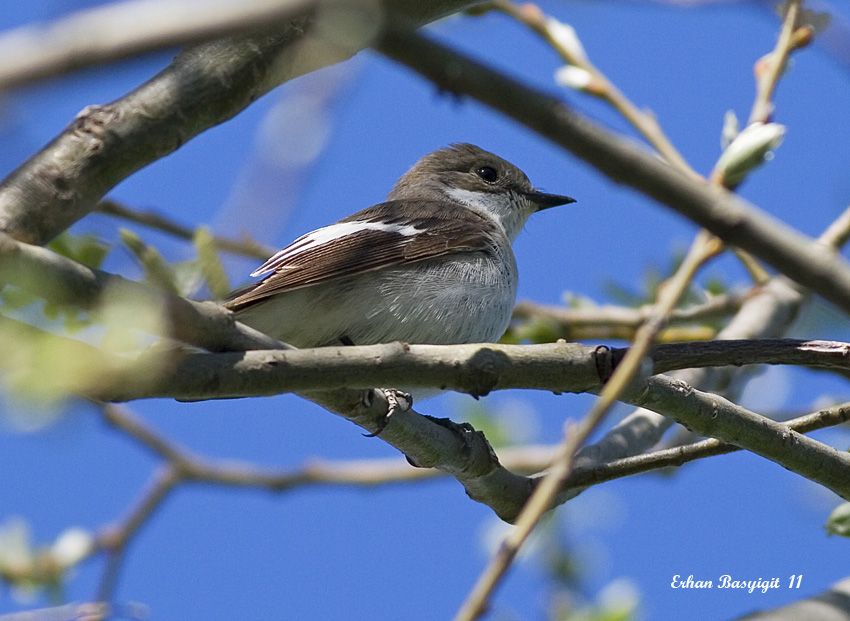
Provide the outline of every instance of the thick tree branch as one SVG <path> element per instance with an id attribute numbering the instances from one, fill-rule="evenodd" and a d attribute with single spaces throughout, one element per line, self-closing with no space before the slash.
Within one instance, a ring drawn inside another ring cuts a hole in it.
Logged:
<path id="1" fill-rule="evenodd" d="M 306 19 L 285 28 L 279 35 L 236 40 L 218 41 L 185 51 L 164 71 L 123 98 L 105 105 L 89 106 L 81 112 L 68 128 L 41 151 L 8 176 L 0 187 L 0 229 L 20 240 L 42 245 L 93 209 L 106 192 L 123 179 L 148 164 L 172 152 L 193 136 L 233 116 L 266 92 L 271 85 L 264 82 L 274 70 L 275 58 L 303 35 Z"/>
<path id="2" fill-rule="evenodd" d="M 171 65 L 137 89 L 110 104 L 86 107 L 64 132 L 0 183 L 0 230 L 25 242 L 43 244 L 95 208 L 98 201 L 117 183 L 139 169 L 168 154 L 199 133 L 229 119 L 276 85 L 315 69 L 346 59 L 370 43 L 366 37 L 341 47 L 334 26 L 333 4 L 316 13 L 286 22 L 272 34 L 238 37 L 214 41 L 181 52 Z M 425 3 L 408 0 L 388 0 L 382 9 L 420 25 L 474 4 L 467 0 L 441 0 Z M 364 15 L 364 22 L 371 29 L 380 22 L 380 15 Z M 197 19 L 203 19 L 203 11 L 196 11 Z"/>
<path id="3" fill-rule="evenodd" d="M 136 0 L 110 4 L 74 13 L 44 26 L 25 26 L 0 34 L 0 90 L 98 64 L 117 60 L 168 47 L 197 43 L 251 29 L 262 28 L 268 30 L 282 26 L 288 20 L 306 12 L 316 4 L 315 0 L 253 0 L 238 2 L 230 0 L 206 0 L 201 4 L 192 0 Z"/>
<path id="4" fill-rule="evenodd" d="M 449 92 L 469 95 L 536 131 L 542 136 L 569 150 L 617 182 L 628 185 L 650 196 L 707 229 L 726 242 L 744 249 L 770 264 L 796 281 L 850 312 L 850 266 L 836 253 L 820 245 L 727 191 L 699 182 L 673 168 L 638 146 L 615 135 L 576 113 L 559 99 L 523 84 L 414 32 L 394 27 L 388 29 L 377 46 L 382 53 L 414 70 Z"/>
<path id="5" fill-rule="evenodd" d="M 442 346 L 391 344 L 357 347 L 321 348 L 301 350 L 260 350 L 241 352 L 246 347 L 281 347 L 280 343 L 234 321 L 231 315 L 213 303 L 197 303 L 165 294 L 135 282 L 90 269 L 43 248 L 22 244 L 0 234 L 0 280 L 19 284 L 55 302 L 72 303 L 84 308 L 94 308 L 110 287 L 120 289 L 122 296 L 163 308 L 167 334 L 199 346 L 236 349 L 239 353 L 221 354 L 174 352 L 164 361 L 158 350 L 139 365 L 117 365 L 105 358 L 100 366 L 105 369 L 118 366 L 110 381 L 104 380 L 95 399 L 124 400 L 162 396 L 184 399 L 240 397 L 295 391 L 383 386 L 437 387 L 481 395 L 500 388 L 531 388 L 561 392 L 586 392 L 610 375 L 624 352 L 560 342 L 527 347 L 495 344 Z M 833 369 L 846 373 L 850 367 L 848 344 L 820 341 L 764 340 L 760 341 L 720 341 L 657 345 L 652 351 L 653 373 L 696 367 L 751 364 L 793 364 Z M 108 357 L 80 342 L 63 339 L 78 349 L 87 348 L 87 360 Z"/>
<path id="6" fill-rule="evenodd" d="M 133 376 L 144 375 L 145 361 L 99 386 L 100 393 L 88 395 L 106 401 L 121 401 L 165 397 L 187 400 L 265 396 L 290 392 L 343 389 L 365 389 L 376 386 L 404 386 L 408 388 L 438 388 L 481 396 L 495 390 L 526 389 L 577 393 L 598 391 L 622 358 L 626 350 L 558 342 L 549 344 L 528 345 L 473 344 L 444 346 L 395 343 L 363 346 L 222 353 L 186 353 L 166 363 L 155 357 L 155 364 L 165 364 L 156 377 L 133 383 Z M 770 340 L 718 341 L 655 345 L 648 355 L 654 366 L 645 370 L 652 375 L 679 369 L 754 364 L 785 364 L 830 369 L 850 374 L 850 343 L 776 339 Z"/>
<path id="7" fill-rule="evenodd" d="M 510 472 L 502 465 L 483 433 L 466 424 L 456 424 L 447 419 L 437 419 L 419 414 L 412 410 L 396 412 L 387 420 L 388 405 L 383 391 L 370 391 L 371 401 L 364 402 L 364 392 L 360 390 L 338 390 L 300 394 L 328 410 L 341 416 L 374 434 L 379 433 L 380 439 L 401 451 L 411 463 L 419 467 L 435 467 L 456 478 L 470 498 L 487 505 L 504 521 L 512 521 L 528 498 L 533 486 L 533 479 Z"/>
<path id="8" fill-rule="evenodd" d="M 474 392 L 509 385 L 505 379 L 513 374 L 538 375 L 530 371 L 531 351 L 548 351 L 553 358 L 541 367 L 550 368 L 567 354 L 568 366 L 584 356 L 583 363 L 574 368 L 555 366 L 558 371 L 576 372 L 583 390 L 599 391 L 598 373 L 608 366 L 599 362 L 608 355 L 591 348 L 561 343 L 546 346 L 403 346 L 396 344 L 360 347 L 197 355 L 220 360 L 229 358 L 238 369 L 244 362 L 249 370 L 255 362 L 261 366 L 247 374 L 259 374 L 261 378 L 284 377 L 299 355 L 312 364 L 316 358 L 331 366 L 314 375 L 313 386 L 326 387 L 333 376 L 328 369 L 339 365 L 336 359 L 360 355 L 359 365 L 369 377 L 352 376 L 343 383 L 367 386 L 392 384 L 392 380 L 407 381 L 417 385 L 425 382 L 407 369 L 401 373 L 398 361 L 417 358 L 421 353 L 455 352 L 444 359 L 430 360 L 422 366 L 430 380 L 444 377 Z M 717 437 L 763 455 L 842 494 L 846 491 L 834 479 L 814 472 L 808 459 L 816 459 L 815 465 L 835 467 L 838 463 L 831 449 L 787 435 L 786 428 L 717 397 L 688 388 L 682 383 L 660 376 L 638 384 L 623 400 L 659 411 L 700 432 Z M 531 492 L 532 481 L 503 469 L 483 435 L 468 426 L 442 422 L 411 412 L 396 412 L 381 433 L 381 438 L 407 455 L 413 463 L 423 467 L 437 467 L 459 479 L 471 497 L 493 507 L 503 519 L 512 520 Z M 301 394 L 372 432 L 381 430 L 388 406 L 381 392 L 372 393 L 372 400 L 364 400 L 364 390 L 342 390 L 309 392 L 301 385 Z M 821 356 L 840 358 L 843 354 L 841 345 L 787 342 L 792 355 L 816 359 Z M 220 376 L 206 374 L 205 394 L 233 395 L 233 388 Z M 148 376 L 137 369 L 116 384 L 129 384 L 134 377 Z M 466 360 L 455 355 L 458 350 L 467 352 Z M 551 371 L 554 381 L 566 382 Z M 183 376 L 182 370 L 164 375 Z M 798 444 L 803 456 L 796 455 Z M 523 355 L 511 358 L 514 351 Z"/>

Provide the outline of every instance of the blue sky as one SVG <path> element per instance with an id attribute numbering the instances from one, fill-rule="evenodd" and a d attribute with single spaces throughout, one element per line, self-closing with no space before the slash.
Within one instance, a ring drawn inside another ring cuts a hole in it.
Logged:
<path id="1" fill-rule="evenodd" d="M 669 265 L 671 255 L 687 247 L 696 228 L 642 196 L 613 185 L 580 161 L 472 101 L 449 99 L 406 70 L 371 52 L 283 86 L 231 121 L 196 138 L 117 187 L 111 195 L 132 206 L 158 209 L 185 223 L 206 223 L 225 235 L 248 233 L 274 246 L 382 199 L 393 183 L 420 155 L 452 142 L 473 142 L 516 162 L 539 187 L 576 197 L 579 203 L 536 216 L 515 244 L 521 276 L 519 297 L 557 304 L 566 291 L 607 302 L 610 282 L 635 286 L 650 269 Z M 122 576 L 117 600 L 145 602 L 154 618 L 211 619 L 254 618 L 442 619 L 452 614 L 485 564 L 484 535 L 497 524 L 489 509 L 469 500 L 455 481 L 370 489 L 304 489 L 281 495 L 198 486 L 182 487 L 153 518 L 132 546 Z M 626 579 L 640 594 L 642 615 L 648 619 L 674 618 L 683 606 L 705 618 L 728 617 L 816 593 L 846 574 L 846 541 L 825 536 L 823 524 L 837 498 L 760 457 L 739 454 L 692 464 L 671 475 L 623 479 L 588 491 L 554 517 L 580 560 L 584 592 L 590 599 L 614 579 Z M 721 121 L 727 108 L 746 118 L 753 95 L 752 63 L 774 45 L 778 22 L 759 2 L 686 10 L 642 2 L 544 2 L 543 9 L 575 26 L 592 59 L 633 101 L 654 111 L 671 139 L 697 170 L 706 172 L 718 156 Z M 0 412 L 0 521 L 17 514 L 28 520 L 38 541 L 49 542 L 71 524 L 94 530 L 126 512 L 158 464 L 145 451 L 103 426 L 86 406 L 70 407 L 56 422 L 37 432 L 23 432 L 10 422 L 17 412 Z M 827 51 L 817 46 L 797 54 L 776 96 L 777 119 L 789 128 L 777 155 L 740 190 L 746 198 L 809 235 L 816 235 L 850 203 L 849 69 Z M 163 399 L 130 406 L 161 432 L 202 455 L 294 468 L 311 458 L 344 459 L 394 456 L 394 450 L 351 425 L 293 396 L 179 405 Z M 21 89 L 0 99 L 0 172 L 3 176 L 62 129 L 84 105 L 114 100 L 167 64 L 172 53 L 163 53 Z M 431 28 L 433 35 L 535 85 L 558 92 L 551 75 L 559 67 L 556 56 L 531 34 L 502 16 L 451 18 Z M 824 396 L 848 400 L 847 382 L 811 373 L 772 369 L 753 382 L 744 403 L 758 411 L 807 411 Z M 492 395 L 483 402 L 492 410 L 520 417 L 538 441 L 556 441 L 565 418 L 581 417 L 591 398 L 514 392 Z M 540 565 L 531 559 L 513 570 L 495 600 L 492 618 L 543 619 L 550 585 Z M 801 590 L 753 594 L 725 591 L 674 591 L 668 586 L 674 573 L 712 579 L 723 573 L 751 579 L 804 574 Z M 83 4 L 48 0 L 36 3 L 5 3 L 0 10 L 0 28 L 60 15 Z M 818 302 L 795 336 L 849 340 L 850 329 L 834 310 Z M 99 559 L 83 565 L 67 587 L 70 600 L 89 600 L 101 571 Z M 625 132 L 630 130 L 602 104 L 563 90 L 564 99 L 601 123 Z M 420 404 L 425 413 L 461 419 L 472 400 L 450 395 Z M 746 280 L 734 260 L 723 259 L 708 267 L 702 275 L 742 286 Z M 172 259 L 189 257 L 192 249 L 145 229 L 135 229 Z M 113 238 L 120 222 L 92 215 L 74 228 Z M 140 274 L 127 252 L 116 248 L 106 266 L 132 278 Z M 255 264 L 247 259 L 227 259 L 232 283 L 244 281 Z M 848 445 L 845 432 L 817 434 L 842 449 Z M 0 613 L 23 607 L 0 590 Z"/>

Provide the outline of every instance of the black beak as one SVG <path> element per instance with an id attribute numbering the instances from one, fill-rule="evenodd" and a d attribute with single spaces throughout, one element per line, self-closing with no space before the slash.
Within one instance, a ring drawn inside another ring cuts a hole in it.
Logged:
<path id="1" fill-rule="evenodd" d="M 546 193 L 535 190 L 524 193 L 527 198 L 538 206 L 538 211 L 561 205 L 577 202 L 576 200 L 568 196 Z"/>

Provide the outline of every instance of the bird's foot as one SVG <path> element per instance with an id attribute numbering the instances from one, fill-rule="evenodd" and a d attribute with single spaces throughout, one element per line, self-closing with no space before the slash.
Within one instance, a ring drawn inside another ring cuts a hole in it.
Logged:
<path id="1" fill-rule="evenodd" d="M 379 435 L 383 432 L 390 420 L 393 414 L 397 412 L 405 412 L 411 410 L 413 403 L 413 397 L 408 393 L 395 389 L 376 388 L 368 390 L 364 392 L 363 402 L 367 407 L 371 406 L 374 400 L 374 393 L 380 391 L 386 400 L 387 404 L 387 412 L 375 432 L 364 434 L 364 437 L 375 437 Z"/>

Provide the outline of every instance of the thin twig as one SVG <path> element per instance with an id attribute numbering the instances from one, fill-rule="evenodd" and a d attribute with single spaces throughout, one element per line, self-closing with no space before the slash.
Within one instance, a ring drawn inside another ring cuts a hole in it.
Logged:
<path id="1" fill-rule="evenodd" d="M 136 433 L 141 422 L 126 410 L 112 405 L 116 428 L 161 455 L 172 455 L 178 450 L 177 460 L 187 464 L 187 479 L 231 486 L 263 488 L 274 491 L 285 491 L 306 486 L 321 485 L 362 486 L 368 487 L 431 480 L 448 476 L 445 472 L 432 468 L 414 468 L 405 460 L 397 458 L 364 459 L 345 461 L 308 460 L 301 468 L 278 470 L 257 467 L 250 464 L 236 464 L 230 461 L 220 463 L 199 457 L 180 447 L 170 445 L 166 452 L 157 449 L 166 440 L 149 428 L 142 434 Z M 597 465 L 576 467 L 565 482 L 564 489 L 577 488 L 684 464 L 692 461 L 742 450 L 738 447 L 712 438 L 686 445 L 615 460 Z M 548 469 L 557 452 L 558 445 L 522 445 L 499 448 L 499 460 L 508 468 L 516 473 L 533 474 Z M 799 433 L 807 433 L 850 421 L 850 403 L 843 403 L 782 422 Z"/>
<path id="2" fill-rule="evenodd" d="M 140 224 L 169 234 L 184 240 L 192 241 L 195 236 L 195 229 L 182 225 L 159 213 L 152 211 L 138 211 L 127 207 L 113 200 L 103 200 L 96 206 L 99 212 Z M 240 240 L 214 235 L 213 242 L 219 250 L 265 261 L 276 250 L 251 239 Z"/>
<path id="3" fill-rule="evenodd" d="M 515 529 L 507 536 L 463 603 L 456 617 L 456 621 L 472 621 L 480 617 L 486 609 L 490 598 L 522 546 L 544 514 L 555 504 L 558 495 L 573 467 L 576 452 L 637 375 L 652 343 L 669 315 L 690 286 L 699 268 L 707 261 L 723 251 L 725 242 L 703 229 L 695 239 L 687 255 L 672 278 L 663 286 L 650 316 L 637 331 L 632 346 L 602 391 L 598 400 L 578 426 L 566 428 L 562 449 L 549 471 L 537 487 L 518 518 Z M 610 93 L 605 97 L 614 104 L 611 95 L 628 105 L 620 111 L 639 128 L 642 119 L 630 117 L 629 101 L 597 70 L 585 58 L 571 58 L 567 55 L 568 61 L 592 72 L 602 86 L 599 92 Z M 796 18 L 799 0 L 792 0 L 777 50 L 784 52 L 786 56 L 777 56 L 778 73 L 782 69 L 790 48 L 790 37 Z M 666 158 L 685 172 L 695 175 L 675 149 Z M 659 126 L 655 139 L 663 146 L 668 143 Z M 766 96 L 767 101 L 780 74 L 776 74 Z M 497 0 L 496 6 L 512 6 Z M 711 180 L 722 178 L 712 173 Z"/>
<path id="4" fill-rule="evenodd" d="M 781 30 L 775 48 L 769 55 L 765 57 L 766 65 L 757 79 L 757 93 L 751 111 L 748 123 L 765 123 L 770 120 L 773 110 L 773 95 L 792 51 L 800 44 L 795 44 L 794 36 L 803 0 L 788 0 Z"/>
<path id="5" fill-rule="evenodd" d="M 138 443 L 147 448 L 167 462 L 179 467 L 196 459 L 185 448 L 177 446 L 145 424 L 142 420 L 131 414 L 127 408 L 112 403 L 95 403 L 102 416 L 103 420 L 111 426 L 132 438 Z"/>
<path id="6" fill-rule="evenodd" d="M 793 279 L 850 312 L 850 265 L 809 238 L 755 208 L 736 196 L 687 177 L 645 150 L 618 137 L 570 109 L 561 100 L 525 85 L 409 29 L 400 29 L 391 25 L 376 47 L 387 56 L 415 70 L 449 92 L 469 95 L 536 131 L 579 156 L 613 179 L 642 191 L 709 230 L 729 244 L 741 247 L 775 267 Z"/>
<path id="7" fill-rule="evenodd" d="M 579 424 L 566 426 L 562 447 L 547 474 L 538 485 L 516 522 L 516 526 L 506 538 L 476 583 L 456 615 L 456 621 L 471 621 L 480 617 L 486 609 L 490 598 L 522 546 L 545 513 L 550 510 L 572 470 L 576 452 L 601 422 L 639 372 L 649 349 L 667 317 L 688 289 L 697 272 L 707 261 L 716 256 L 722 246 L 708 233 L 699 234 L 673 277 L 661 287 L 658 300 L 650 316 L 639 328 L 634 342 L 601 392 L 599 398 Z"/>
<path id="8" fill-rule="evenodd" d="M 588 85 L 583 91 L 604 100 L 623 116 L 659 153 L 670 164 L 685 174 L 701 181 L 703 177 L 695 171 L 667 137 L 656 117 L 651 111 L 639 108 L 585 55 L 565 44 L 553 33 L 552 18 L 547 18 L 537 6 L 529 3 L 521 6 L 507 0 L 494 0 L 490 6 L 507 14 L 526 25 L 545 39 L 558 53 L 568 65 L 579 68 L 587 72 L 590 77 Z M 734 253 L 752 276 L 755 283 L 762 284 L 766 281 L 767 275 L 756 259 L 747 252 L 739 248 L 735 248 Z M 555 28 L 565 28 L 559 22 Z"/>
<path id="9" fill-rule="evenodd" d="M 648 304 L 637 307 L 606 305 L 592 305 L 573 308 L 540 304 L 529 301 L 520 301 L 514 309 L 513 319 L 522 322 L 543 321 L 553 326 L 556 338 L 563 338 L 567 340 L 579 340 L 617 338 L 631 340 L 638 327 L 650 316 L 654 305 Z M 704 302 L 674 309 L 669 315 L 666 328 L 659 334 L 658 341 L 708 340 L 704 338 L 686 339 L 680 335 L 686 335 L 689 326 L 697 330 L 702 329 L 699 323 L 726 317 L 738 311 L 750 293 L 733 292 L 712 296 Z M 671 326 L 679 326 L 675 333 L 680 338 L 663 338 Z"/>
<path id="10" fill-rule="evenodd" d="M 832 248 L 838 250 L 850 240 L 850 206 L 835 220 L 831 223 L 818 239 L 819 242 Z"/>
<path id="11" fill-rule="evenodd" d="M 700 459 L 740 451 L 740 447 L 711 438 L 682 446 L 655 451 L 615 460 L 597 465 L 576 468 L 565 482 L 563 490 L 582 488 L 599 483 L 670 467 L 680 466 L 686 463 Z M 783 422 L 789 428 L 799 433 L 805 433 L 845 423 L 850 419 L 850 403 L 845 403 Z"/>
<path id="12" fill-rule="evenodd" d="M 495 9 L 501 11 L 527 26 L 547 41 L 550 45 L 562 58 L 568 64 L 586 70 L 592 77 L 591 82 L 592 86 L 587 92 L 606 101 L 640 132 L 649 143 L 671 164 L 694 177 L 698 176 L 668 138 L 652 113 L 640 109 L 613 84 L 602 71 L 595 66 L 587 56 L 576 54 L 574 50 L 561 44 L 557 37 L 553 36 L 546 17 L 539 8 L 531 4 L 520 5 L 506 0 L 495 0 L 489 5 Z"/>
<path id="13" fill-rule="evenodd" d="M 107 552 L 107 562 L 100 588 L 100 602 L 114 592 L 129 540 L 155 512 L 170 491 L 179 485 L 194 481 L 221 485 L 258 488 L 279 492 L 315 485 L 365 486 L 370 487 L 431 480 L 448 476 L 444 471 L 427 468 L 414 468 L 404 460 L 392 458 L 326 462 L 312 459 L 300 468 L 276 471 L 228 461 L 220 463 L 201 458 L 174 444 L 146 425 L 125 408 L 108 405 L 100 411 L 110 425 L 163 458 L 172 468 L 170 475 L 168 468 L 161 469 L 134 508 L 119 525 L 103 528 L 85 558 L 102 551 Z M 710 439 L 688 445 L 590 466 L 577 467 L 568 478 L 562 491 L 580 488 L 664 468 L 679 466 L 695 460 L 737 451 L 738 447 Z M 554 445 L 528 446 L 500 448 L 500 460 L 513 471 L 533 474 L 549 467 L 559 447 Z M 850 419 L 850 402 L 785 421 L 788 428 L 804 433 L 843 423 Z M 27 579 L 26 574 L 16 578 Z"/>
<path id="14" fill-rule="evenodd" d="M 128 515 L 118 526 L 108 527 L 97 537 L 94 549 L 106 550 L 107 562 L 98 588 L 97 599 L 101 601 L 110 601 L 114 592 L 124 555 L 131 540 L 159 507 L 171 492 L 181 481 L 181 473 L 171 463 L 160 468 L 152 478 L 148 486 Z"/>

